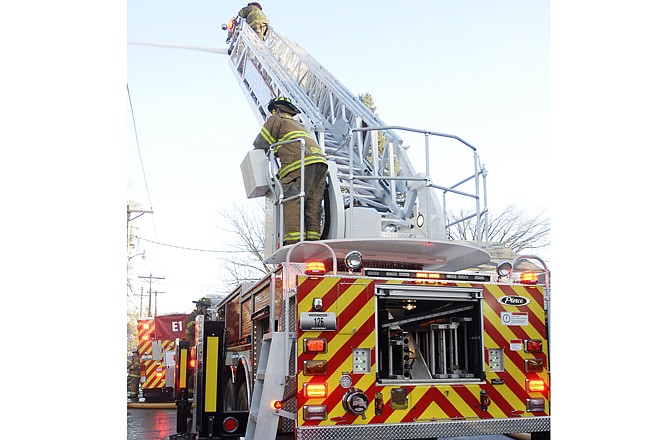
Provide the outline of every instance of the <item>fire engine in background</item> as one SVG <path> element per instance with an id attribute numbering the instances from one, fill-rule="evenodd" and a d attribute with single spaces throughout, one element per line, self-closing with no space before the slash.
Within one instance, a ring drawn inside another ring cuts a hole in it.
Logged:
<path id="1" fill-rule="evenodd" d="M 167 315 L 138 319 L 138 347 L 141 363 L 140 371 L 141 395 L 147 401 L 169 401 L 175 399 L 175 352 L 177 340 L 185 338 L 185 321 L 188 315 L 184 314 L 171 314 Z"/>
<path id="2" fill-rule="evenodd" d="M 250 152 L 241 165 L 248 197 L 266 197 L 265 262 L 274 269 L 256 283 L 241 285 L 218 304 L 216 320 L 196 319 L 194 408 L 191 426 L 186 433 L 186 411 L 178 412 L 178 436 L 214 439 L 235 437 L 264 440 L 287 434 L 298 439 L 347 439 L 356 438 L 413 439 L 529 432 L 534 440 L 550 438 L 549 274 L 545 263 L 536 257 L 544 280 L 539 284 L 537 273 L 517 274 L 519 258 L 490 270 L 476 269 L 491 260 L 486 234 L 486 172 L 474 147 L 456 136 L 384 124 L 304 50 L 272 29 L 262 42 L 244 22 L 235 27 L 229 51 L 230 64 L 260 123 L 266 119 L 269 99 L 284 95 L 303 110 L 301 120 L 315 135 L 329 162 L 322 240 L 282 246 L 284 193 L 275 176 L 277 168 L 271 148 L 267 158 L 257 151 Z M 466 150 L 465 175 L 441 185 L 429 172 L 431 147 L 440 140 L 452 142 Z M 446 195 L 474 201 L 476 242 L 450 241 L 447 237 Z M 425 139 L 426 172 L 416 173 L 396 132 L 420 133 Z"/>

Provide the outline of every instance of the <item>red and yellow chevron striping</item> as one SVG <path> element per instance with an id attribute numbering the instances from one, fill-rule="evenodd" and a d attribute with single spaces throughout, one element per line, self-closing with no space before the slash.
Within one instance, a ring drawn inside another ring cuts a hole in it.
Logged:
<path id="1" fill-rule="evenodd" d="M 378 359 L 386 347 L 377 346 L 380 333 L 376 294 L 377 285 L 418 285 L 415 281 L 364 279 L 360 278 L 299 276 L 298 281 L 298 303 L 297 316 L 304 312 L 311 312 L 314 298 L 321 298 L 323 312 L 335 314 L 337 330 L 317 331 L 298 329 L 297 407 L 301 408 L 305 405 L 326 405 L 329 416 L 324 420 L 304 420 L 302 412 L 298 411 L 298 426 L 325 426 L 332 425 L 402 423 L 445 420 L 486 419 L 545 416 L 549 410 L 530 412 L 526 410 L 526 400 L 531 397 L 543 397 L 548 400 L 547 346 L 542 287 L 515 285 L 447 283 L 451 290 L 462 288 L 481 290 L 481 315 L 483 363 L 486 370 L 486 379 L 478 377 L 463 381 L 408 381 L 386 385 L 377 381 Z M 342 403 L 346 391 L 352 388 L 360 389 L 369 400 L 370 406 L 364 417 L 347 411 Z M 370 353 L 369 372 L 353 372 L 353 353 L 354 349 L 368 349 Z M 305 353 L 302 342 L 303 338 L 326 338 L 327 353 Z M 488 348 L 502 349 L 504 370 L 493 372 L 488 367 Z M 327 361 L 326 375 L 306 375 L 302 368 L 305 362 L 315 360 Z M 328 392 L 326 398 L 308 398 L 303 392 L 305 385 L 325 382 Z M 547 386 L 544 392 L 530 392 L 525 389 L 528 378 L 541 378 Z M 520 341 L 542 340 L 542 352 L 526 352 L 520 348 Z M 397 405 L 391 402 L 391 393 L 401 388 L 407 393 L 406 404 Z M 511 306 L 501 303 L 501 297 L 524 297 L 529 300 L 527 304 Z M 543 362 L 542 371 L 530 373 L 526 371 L 525 361 L 539 359 Z M 375 412 L 375 395 L 382 395 L 382 409 Z M 511 313 L 519 320 L 514 326 L 503 321 Z M 439 293 L 440 285 L 426 284 L 426 291 Z M 483 393 L 488 397 L 483 407 Z"/>
<path id="2" fill-rule="evenodd" d="M 139 338 L 138 350 L 140 355 L 143 374 L 146 380 L 142 385 L 143 390 L 161 388 L 166 386 L 164 365 L 163 364 L 162 353 L 166 351 L 170 351 L 175 349 L 175 341 L 171 340 L 155 340 L 155 324 L 153 318 L 138 320 L 138 340 Z M 161 351 L 154 356 L 154 348 L 160 348 Z"/>

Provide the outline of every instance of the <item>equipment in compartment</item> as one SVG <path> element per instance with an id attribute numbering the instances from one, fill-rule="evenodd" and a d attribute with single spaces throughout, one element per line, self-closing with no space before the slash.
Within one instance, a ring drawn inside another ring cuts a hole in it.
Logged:
<path id="1" fill-rule="evenodd" d="M 386 349 L 379 352 L 380 373 L 379 377 L 380 381 L 407 381 L 420 382 L 425 381 L 456 382 L 480 378 L 483 374 L 483 359 L 481 309 L 480 299 L 475 295 L 468 299 L 458 295 L 458 299 L 454 298 L 408 294 L 404 296 L 399 294 L 395 296 L 378 295 L 379 312 L 380 346 Z"/>

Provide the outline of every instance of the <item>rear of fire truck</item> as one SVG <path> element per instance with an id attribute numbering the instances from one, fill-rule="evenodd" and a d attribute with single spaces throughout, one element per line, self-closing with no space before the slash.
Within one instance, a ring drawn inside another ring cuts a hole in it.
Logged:
<path id="1" fill-rule="evenodd" d="M 296 296 L 298 327 L 296 331 L 296 428 L 300 438 L 430 438 L 533 431 L 533 438 L 549 438 L 549 379 L 547 326 L 544 306 L 545 287 L 537 284 L 491 283 L 491 274 L 431 272 L 413 269 L 368 268 L 361 270 L 360 276 L 298 275 Z"/>
<path id="2" fill-rule="evenodd" d="M 138 349 L 140 357 L 140 372 L 141 394 L 146 401 L 170 401 L 175 399 L 175 357 L 176 341 L 185 338 L 185 320 L 188 315 L 182 314 L 172 314 L 138 319 Z"/>
<path id="3" fill-rule="evenodd" d="M 198 321 L 198 373 L 193 424 L 198 438 L 242 437 L 259 440 L 287 434 L 299 439 L 344 438 L 416 439 L 528 432 L 533 439 L 549 439 L 550 422 L 550 391 L 547 286 L 538 283 L 536 274 L 493 273 L 427 271 L 411 263 L 400 253 L 397 262 L 366 261 L 359 253 L 357 267 L 339 271 L 322 255 L 301 263 L 286 263 L 257 283 L 238 287 L 218 307 L 218 321 Z M 337 266 L 346 267 L 346 259 L 336 259 Z"/>

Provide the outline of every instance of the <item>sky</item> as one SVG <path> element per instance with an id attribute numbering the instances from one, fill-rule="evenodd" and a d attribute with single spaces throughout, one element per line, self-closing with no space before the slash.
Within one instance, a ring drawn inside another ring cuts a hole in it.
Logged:
<path id="1" fill-rule="evenodd" d="M 669 156 L 670 68 L 667 62 L 668 7 L 657 1 L 564 0 L 547 3 L 532 0 L 527 2 L 432 1 L 408 3 L 376 2 L 265 2 L 273 26 L 305 48 L 352 92 L 371 92 L 383 122 L 419 126 L 457 134 L 477 147 L 489 171 L 491 209 L 510 200 L 530 210 L 543 205 L 548 192 L 552 224 L 552 433 L 563 439 L 574 433 L 574 417 L 583 418 L 583 398 L 590 398 L 589 423 L 578 428 L 582 438 L 637 438 L 663 430 L 664 406 L 652 404 L 668 387 L 647 379 L 660 364 L 655 360 L 663 344 L 658 337 L 667 334 L 666 256 L 669 245 L 664 226 Z M 0 16 L 3 62 L 0 86 L 0 192 L 2 196 L 0 296 L 18 361 L 1 364 L 15 408 L 30 408 L 47 384 L 60 392 L 58 406 L 40 414 L 43 425 L 77 439 L 100 431 L 102 413 L 106 432 L 124 431 L 126 416 L 123 392 L 126 348 L 126 203 L 131 195 L 154 209 L 149 225 L 137 223 L 141 234 L 165 243 L 204 249 L 221 249 L 227 237 L 219 235 L 219 210 L 243 193 L 238 165 L 259 128 L 223 57 L 208 53 L 129 46 L 128 41 L 221 48 L 224 37 L 218 27 L 241 7 L 228 2 L 160 1 L 98 2 L 66 0 L 56 3 L 37 0 L 8 4 Z M 157 267 L 136 265 L 135 274 L 166 277 L 159 289 L 179 295 L 170 308 L 189 310 L 193 299 L 217 281 L 181 263 L 193 280 L 182 281 L 162 246 Z M 132 99 L 149 191 L 133 176 L 138 163 L 129 120 L 128 88 Z M 549 136 L 545 125 L 546 58 L 536 46 L 543 38 L 523 38 L 531 29 L 551 36 L 549 60 Z M 6 435 L 20 435 L 34 422 L 32 412 L 14 411 Z M 612 423 L 611 414 L 622 414 L 644 414 L 645 422 Z M 80 405 L 93 384 L 104 393 L 91 405 Z M 538 72 L 512 68 L 536 56 Z M 516 23 L 540 7 L 540 20 Z M 528 155 L 535 157 L 534 167 L 521 166 Z M 634 386 L 640 373 L 648 386 Z"/>
<path id="2" fill-rule="evenodd" d="M 549 74 L 550 13 L 548 1 L 518 0 L 503 2 L 477 0 L 428 2 L 430 7 L 419 7 L 407 1 L 314 3 L 302 1 L 267 1 L 261 4 L 273 28 L 305 49 L 355 95 L 371 93 L 380 119 L 389 124 L 453 134 L 477 147 L 482 161 L 489 171 L 487 182 L 489 207 L 495 213 L 510 203 L 531 214 L 550 209 L 547 180 L 542 170 L 549 157 Z M 152 285 L 158 292 L 158 313 L 191 311 L 192 301 L 204 295 L 223 294 L 221 259 L 231 238 L 222 229 L 225 225 L 220 212 L 235 204 L 255 203 L 246 199 L 239 166 L 260 128 L 229 66 L 227 54 L 211 53 L 205 49 L 225 48 L 226 33 L 219 28 L 243 6 L 233 1 L 162 2 L 128 2 L 127 54 L 128 120 L 128 198 L 140 208 L 154 211 L 131 222 L 140 244 L 130 254 L 146 253 L 147 259 L 133 258 L 130 276 L 136 296 L 149 288 L 145 276 L 165 277 Z M 434 158 L 430 169 L 437 179 L 440 160 Z M 423 164 L 422 154 L 412 158 L 416 169 Z M 160 46 L 201 48 L 194 51 Z"/>

